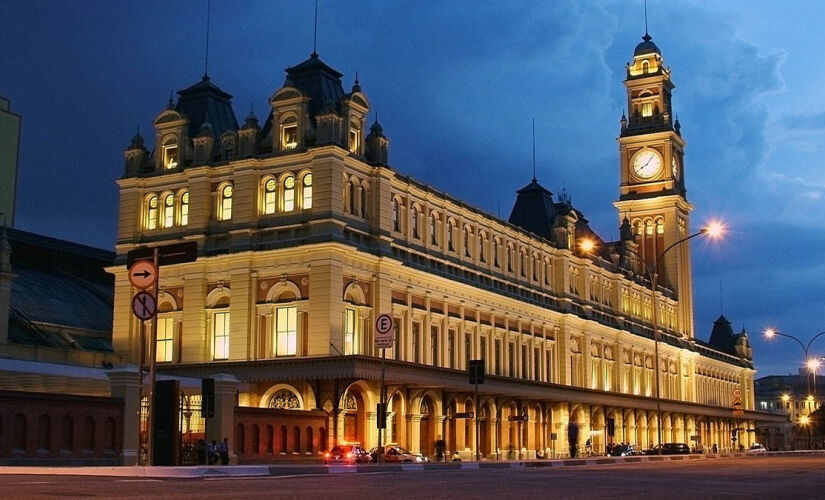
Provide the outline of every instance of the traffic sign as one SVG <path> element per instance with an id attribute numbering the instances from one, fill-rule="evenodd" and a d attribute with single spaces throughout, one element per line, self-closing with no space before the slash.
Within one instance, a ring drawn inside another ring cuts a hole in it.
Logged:
<path id="1" fill-rule="evenodd" d="M 732 391 L 732 396 L 734 399 L 738 399 L 741 398 L 742 393 L 740 388 L 734 388 Z"/>
<path id="2" fill-rule="evenodd" d="M 154 317 L 157 311 L 155 299 L 153 295 L 144 291 L 140 291 L 134 296 L 132 302 L 132 309 L 135 316 L 144 321 L 148 320 Z"/>
<path id="3" fill-rule="evenodd" d="M 130 283 L 136 288 L 144 290 L 153 286 L 156 282 L 158 273 L 156 268 L 152 261 L 142 260 L 134 263 L 128 270 L 129 278 Z"/>
<path id="4" fill-rule="evenodd" d="M 392 316 L 386 313 L 380 315 L 376 318 L 375 327 L 374 344 L 376 348 L 389 348 L 393 346 L 394 337 L 393 320 Z"/>

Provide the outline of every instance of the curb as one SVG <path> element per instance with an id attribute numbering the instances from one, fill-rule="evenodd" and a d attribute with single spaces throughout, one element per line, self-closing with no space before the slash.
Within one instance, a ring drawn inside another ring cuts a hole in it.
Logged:
<path id="1" fill-rule="evenodd" d="M 709 460 L 739 458 L 756 458 L 774 456 L 805 455 L 824 455 L 825 450 L 804 450 L 769 452 L 762 454 L 731 453 L 688 455 L 678 455 L 615 457 L 591 457 L 571 459 L 537 460 L 490 462 L 409 463 L 395 464 L 323 465 L 298 465 L 224 466 L 220 467 L 208 466 L 174 467 L 159 466 L 155 467 L 131 466 L 54 467 L 0 466 L 0 475 L 54 475 L 146 478 L 201 479 L 256 477 L 271 477 L 305 475 L 408 472 L 480 470 L 491 469 L 559 468 L 669 461 Z"/>

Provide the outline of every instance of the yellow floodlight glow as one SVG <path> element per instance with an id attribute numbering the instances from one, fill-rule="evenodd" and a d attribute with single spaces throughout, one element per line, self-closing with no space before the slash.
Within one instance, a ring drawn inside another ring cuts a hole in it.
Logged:
<path id="1" fill-rule="evenodd" d="M 585 238 L 580 241 L 579 246 L 582 251 L 586 253 L 590 253 L 591 252 L 595 249 L 596 245 L 594 241 L 593 240 L 588 238 Z"/>
<path id="2" fill-rule="evenodd" d="M 804 415 L 799 418 L 799 423 L 802 425 L 808 425 L 810 422 L 810 418 L 806 415 Z"/>

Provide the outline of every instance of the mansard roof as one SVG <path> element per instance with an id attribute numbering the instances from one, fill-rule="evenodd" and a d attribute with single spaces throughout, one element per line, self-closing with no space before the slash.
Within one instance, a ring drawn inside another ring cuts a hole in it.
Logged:
<path id="1" fill-rule="evenodd" d="M 310 98 L 309 113 L 313 118 L 322 111 L 326 110 L 328 106 L 332 106 L 336 111 L 340 111 L 341 101 L 346 95 L 341 82 L 343 74 L 330 67 L 320 59 L 317 53 L 313 52 L 310 58 L 295 66 L 286 69 L 287 77 L 285 85 L 297 88 L 306 96 Z"/>
<path id="2" fill-rule="evenodd" d="M 553 240 L 553 228 L 556 213 L 552 197 L 552 193 L 533 179 L 531 183 L 517 191 L 517 197 L 508 222 L 549 240 Z"/>
<path id="3" fill-rule="evenodd" d="M 213 84 L 208 76 L 204 75 L 201 81 L 185 89 L 178 91 L 179 98 L 175 110 L 182 114 L 189 120 L 188 131 L 189 137 L 196 137 L 204 123 L 209 123 L 217 140 L 225 131 L 238 131 L 238 124 L 230 101 L 232 96 Z"/>

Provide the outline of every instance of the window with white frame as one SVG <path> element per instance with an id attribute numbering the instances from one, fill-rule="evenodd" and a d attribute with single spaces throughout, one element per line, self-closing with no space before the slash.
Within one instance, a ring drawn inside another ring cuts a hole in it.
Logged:
<path id="1" fill-rule="evenodd" d="M 302 181 L 302 209 L 306 210 L 312 207 L 312 173 L 308 173 L 303 176 Z"/>
<path id="2" fill-rule="evenodd" d="M 229 358 L 230 315 L 228 311 L 214 312 L 213 319 L 213 359 L 218 360 L 224 360 Z"/>
<path id="3" fill-rule="evenodd" d="M 269 178 L 264 182 L 263 207 L 263 213 L 266 215 L 274 214 L 277 209 L 277 183 L 275 179 Z"/>
<path id="4" fill-rule="evenodd" d="M 233 188 L 231 184 L 227 184 L 221 188 L 219 195 L 219 201 L 218 220 L 230 220 L 232 216 L 232 202 Z"/>
<path id="5" fill-rule="evenodd" d="M 180 196 L 180 225 L 184 226 L 188 225 L 189 209 L 189 191 L 183 191 Z"/>
<path id="6" fill-rule="evenodd" d="M 156 362 L 171 362 L 173 359 L 174 333 L 174 319 L 171 317 L 163 317 L 158 319 L 156 343 Z"/>
<path id="7" fill-rule="evenodd" d="M 281 150 L 289 150 L 296 149 L 298 145 L 298 126 L 296 118 L 288 118 L 281 126 Z"/>
<path id="8" fill-rule="evenodd" d="M 163 146 L 163 156 L 164 162 L 163 164 L 165 169 L 175 169 L 178 165 L 178 147 L 176 143 L 170 143 Z"/>
<path id="9" fill-rule="evenodd" d="M 274 343 L 276 356 L 293 356 L 297 354 L 297 307 L 292 306 L 286 307 L 277 307 L 275 311 L 275 336 Z"/>
<path id="10" fill-rule="evenodd" d="M 158 221 L 159 203 L 158 196 L 153 194 L 148 199 L 146 203 L 147 210 L 146 211 L 146 229 L 151 230 L 155 230 L 158 226 Z"/>
<path id="11" fill-rule="evenodd" d="M 345 311 L 344 336 L 344 354 L 346 355 L 357 354 L 356 316 L 356 310 L 352 308 L 346 308 Z"/>
<path id="12" fill-rule="evenodd" d="M 295 208 L 295 177 L 291 175 L 284 179 L 283 200 L 283 212 L 292 212 Z"/>
<path id="13" fill-rule="evenodd" d="M 170 194 L 165 195 L 163 201 L 163 212 L 162 223 L 164 228 L 169 228 L 174 226 L 174 212 L 175 198 L 173 194 L 169 193 Z"/>

